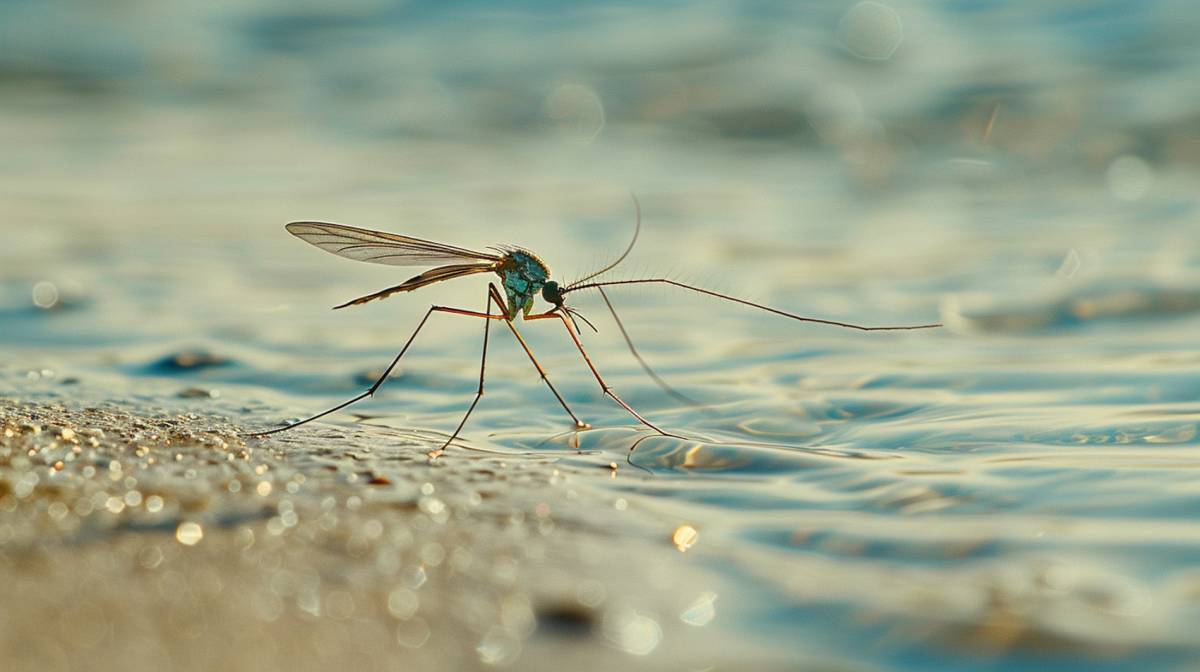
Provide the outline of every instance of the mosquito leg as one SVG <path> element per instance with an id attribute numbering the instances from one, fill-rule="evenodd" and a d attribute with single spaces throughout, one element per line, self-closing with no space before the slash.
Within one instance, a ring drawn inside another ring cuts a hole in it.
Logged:
<path id="1" fill-rule="evenodd" d="M 539 362 L 526 342 L 513 323 L 514 315 L 505 319 L 505 323 L 513 334 L 537 370 L 541 378 L 549 388 L 566 412 L 573 420 L 577 430 L 589 429 L 591 425 L 579 419 L 566 402 L 562 396 L 549 379 L 545 370 Z M 504 306 L 503 298 L 493 283 L 489 283 L 489 291 L 498 305 Z"/>
<path id="2" fill-rule="evenodd" d="M 664 436 L 669 436 L 682 439 L 683 437 L 663 430 L 646 419 L 639 413 L 620 398 L 606 382 L 594 365 L 567 318 L 560 313 L 552 312 L 529 316 L 526 320 L 556 318 L 561 321 L 589 368 L 600 385 L 604 394 L 606 394 L 644 425 Z"/>
<path id="3" fill-rule="evenodd" d="M 632 355 L 637 361 L 647 375 L 666 393 L 676 399 L 691 406 L 699 407 L 703 405 L 676 390 L 652 369 L 639 352 L 633 342 L 621 319 L 618 315 L 613 305 L 602 287 L 596 287 L 601 295 Z"/>
<path id="4" fill-rule="evenodd" d="M 374 394 L 384 382 L 407 351 L 429 318 L 434 312 L 438 312 L 491 319 L 504 319 L 501 316 L 454 308 L 439 306 L 431 306 L 399 353 L 372 386 L 362 393 L 327 410 L 307 418 L 279 428 L 245 434 L 249 437 L 261 437 L 285 431 L 318 419 L 347 407 Z"/>
<path id="5" fill-rule="evenodd" d="M 491 311 L 494 298 L 490 290 L 487 295 L 487 302 L 485 311 L 488 318 L 484 323 L 484 330 L 478 389 L 474 398 L 459 424 L 452 434 L 440 448 L 427 454 L 430 459 L 435 459 L 443 454 L 445 449 L 458 437 L 476 406 L 483 395 L 490 324 L 492 315 Z"/>

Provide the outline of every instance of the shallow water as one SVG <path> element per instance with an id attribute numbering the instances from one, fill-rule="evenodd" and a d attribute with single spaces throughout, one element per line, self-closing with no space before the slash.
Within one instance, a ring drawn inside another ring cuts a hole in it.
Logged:
<path id="1" fill-rule="evenodd" d="M 619 288 L 610 293 L 640 350 L 666 380 L 702 405 L 685 406 L 660 391 L 631 358 L 598 296 L 570 297 L 601 329 L 582 337 L 615 391 L 653 422 L 687 439 L 648 436 L 624 410 L 607 401 L 561 329 L 549 321 L 518 324 L 568 402 L 595 429 L 578 435 L 508 333 L 492 329 L 486 394 L 457 445 L 432 467 L 419 458 L 455 428 L 477 385 L 481 326 L 465 318 L 435 317 L 377 397 L 296 433 L 249 444 L 290 475 L 384 470 L 393 489 L 435 481 L 468 496 L 479 489 L 464 464 L 497 459 L 545 478 L 566 475 L 570 488 L 492 488 L 489 517 L 565 501 L 568 489 L 595 508 L 569 513 L 559 548 L 581 544 L 629 569 L 593 577 L 635 609 L 592 603 L 598 622 L 642 614 L 611 632 L 660 632 L 660 640 L 597 636 L 595 667 L 615 660 L 669 668 L 683 647 L 697 666 L 735 661 L 824 661 L 832 669 L 980 668 L 1184 669 L 1200 660 L 1193 628 L 1200 613 L 1200 437 L 1200 253 L 1196 204 L 1198 13 L 1189 3 L 927 4 L 816 6 L 769 3 L 572 11 L 526 2 L 502 12 L 474 4 L 354 5 L 338 13 L 254 3 L 167 10 L 134 5 L 61 14 L 33 1 L 1 8 L 0 213 L 6 246 L 0 261 L 0 395 L 27 403 L 118 408 L 139 418 L 194 412 L 193 424 L 226 432 L 266 427 L 325 408 L 364 389 L 389 362 L 431 303 L 483 309 L 485 280 L 472 278 L 340 312 L 328 307 L 402 281 L 417 271 L 350 263 L 301 244 L 281 228 L 290 219 L 326 219 L 474 247 L 518 243 L 538 252 L 562 281 L 582 276 L 620 252 L 632 230 L 631 188 L 643 203 L 643 237 L 615 278 L 669 275 L 821 318 L 880 324 L 945 321 L 942 331 L 868 334 L 802 324 L 665 288 Z M 479 630 L 462 649 L 438 648 L 429 660 L 546 666 L 557 650 L 540 639 L 557 620 L 501 632 L 529 642 L 490 659 L 487 620 L 424 621 Z M 43 505 L 13 489 L 30 463 L 6 463 L 11 521 L 0 552 L 76 530 L 21 525 Z M 140 554 L 124 525 L 87 526 L 86 552 Z M 240 498 L 215 494 L 197 520 L 237 536 Z M 301 492 L 294 506 L 319 522 L 324 494 Z M 671 548 L 672 533 L 686 523 L 700 534 L 684 555 Z M 184 519 L 169 513 L 154 542 L 168 548 Z M 419 524 L 379 506 L 389 535 Z M 347 478 L 330 485 L 342 502 L 359 490 L 381 491 Z M 271 593 L 303 616 L 308 592 Z M 478 551 L 500 542 L 463 522 Z M 363 595 L 387 573 L 358 572 Z M 554 554 L 536 568 L 569 573 Z M 327 580 L 335 561 L 311 570 Z"/>

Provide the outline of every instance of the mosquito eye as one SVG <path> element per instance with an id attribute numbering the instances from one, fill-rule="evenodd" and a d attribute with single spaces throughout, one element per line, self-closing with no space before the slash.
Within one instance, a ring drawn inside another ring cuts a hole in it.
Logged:
<path id="1" fill-rule="evenodd" d="M 542 291 L 542 296 L 545 301 L 557 305 L 561 305 L 563 302 L 562 294 L 556 281 L 549 281 L 544 284 Z"/>

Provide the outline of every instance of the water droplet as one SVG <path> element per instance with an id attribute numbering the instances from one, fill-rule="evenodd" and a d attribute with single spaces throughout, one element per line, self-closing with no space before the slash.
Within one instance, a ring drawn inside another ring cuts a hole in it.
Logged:
<path id="1" fill-rule="evenodd" d="M 425 513 L 435 517 L 444 512 L 446 508 L 444 502 L 434 497 L 422 497 L 418 503 L 418 507 Z"/>
<path id="2" fill-rule="evenodd" d="M 672 541 L 676 547 L 681 552 L 685 552 L 691 548 L 698 540 L 699 533 L 695 528 L 689 525 L 682 525 L 676 529 L 672 537 Z"/>
<path id="3" fill-rule="evenodd" d="M 680 618 L 686 624 L 698 627 L 704 626 L 711 622 L 715 617 L 715 602 L 717 598 L 717 593 L 709 591 L 703 593 L 688 607 L 681 613 Z"/>
<path id="4" fill-rule="evenodd" d="M 261 591 L 253 598 L 254 608 L 259 618 L 264 621 L 271 622 L 276 620 L 282 615 L 284 607 L 282 600 L 272 592 L 268 591 Z"/>
<path id="5" fill-rule="evenodd" d="M 59 302 L 59 292 L 56 285 L 47 281 L 40 281 L 33 286 L 32 293 L 32 300 L 35 306 L 41 309 L 50 309 L 55 307 Z"/>
<path id="6" fill-rule="evenodd" d="M 138 554 L 138 560 L 140 565 L 147 569 L 155 569 L 163 562 L 164 555 L 161 549 L 156 545 L 148 545 L 140 550 Z"/>
<path id="7" fill-rule="evenodd" d="M 13 493 L 20 499 L 24 499 L 30 496 L 36 487 L 40 479 L 36 472 L 30 471 L 24 473 L 18 478 L 13 486 Z"/>
<path id="8" fill-rule="evenodd" d="M 648 655 L 658 646 L 662 637 L 662 630 L 657 621 L 649 616 L 632 610 L 619 610 L 606 614 L 604 621 L 604 629 L 607 637 L 618 647 L 634 655 Z"/>
<path id="9" fill-rule="evenodd" d="M 546 98 L 543 109 L 547 117 L 556 124 L 563 133 L 574 140 L 585 144 L 592 142 L 605 126 L 605 113 L 602 101 L 593 89 L 579 84 L 566 84 L 559 87 Z"/>
<path id="10" fill-rule="evenodd" d="M 1106 178 L 1109 190 L 1116 198 L 1126 201 L 1133 201 L 1141 199 L 1148 192 L 1154 180 L 1153 170 L 1146 161 L 1138 157 L 1130 155 L 1125 155 L 1117 158 L 1110 164 L 1106 172 Z"/>
<path id="11" fill-rule="evenodd" d="M 605 600 L 606 592 L 603 583 L 595 580 L 584 580 L 576 587 L 576 598 L 581 605 L 591 608 L 596 608 Z"/>
<path id="12" fill-rule="evenodd" d="M 476 649 L 480 659 L 484 664 L 493 665 L 506 665 L 514 661 L 520 651 L 520 642 L 498 626 L 492 626 L 484 636 Z"/>
<path id="13" fill-rule="evenodd" d="M 384 530 L 384 525 L 378 520 L 372 519 L 365 522 L 362 529 L 363 536 L 369 539 L 377 539 L 381 537 Z"/>
<path id="14" fill-rule="evenodd" d="M 1071 278 L 1077 273 L 1081 266 L 1081 261 L 1079 255 L 1076 250 L 1073 248 L 1068 250 L 1057 271 L 1056 275 L 1061 278 Z"/>
<path id="15" fill-rule="evenodd" d="M 864 0 L 848 10 L 839 23 L 839 31 L 842 42 L 853 54 L 863 59 L 880 61 L 890 59 L 903 41 L 903 26 L 899 14 L 890 6 L 871 0 Z"/>
<path id="16" fill-rule="evenodd" d="M 525 638 L 532 634 L 536 627 L 536 619 L 527 595 L 523 593 L 518 593 L 509 596 L 502 601 L 500 607 L 501 622 L 506 632 L 520 638 Z"/>
<path id="17" fill-rule="evenodd" d="M 320 618 L 322 614 L 322 606 L 319 594 L 314 590 L 305 589 L 297 594 L 296 599 L 296 606 L 304 613 L 316 618 Z"/>
<path id="18" fill-rule="evenodd" d="M 185 545 L 190 546 L 197 544 L 203 537 L 203 529 L 198 523 L 192 522 L 184 522 L 178 526 L 176 533 L 176 537 L 179 542 Z"/>
<path id="19" fill-rule="evenodd" d="M 426 566 L 436 567 L 445 559 L 446 553 L 442 545 L 435 542 L 428 542 L 422 549 L 420 553 L 421 559 Z"/>
<path id="20" fill-rule="evenodd" d="M 416 612 L 419 606 L 419 600 L 415 592 L 406 588 L 397 588 L 389 593 L 387 603 L 387 607 L 390 614 L 394 617 L 402 620 L 411 618 Z"/>
<path id="21" fill-rule="evenodd" d="M 409 578 L 408 583 L 411 588 L 416 589 L 420 588 L 427 580 L 427 573 L 424 566 L 417 566 L 412 572 Z"/>
<path id="22" fill-rule="evenodd" d="M 417 618 L 399 622 L 396 628 L 396 639 L 399 644 L 408 648 L 419 648 L 427 642 L 430 636 L 430 629 L 423 619 Z"/>
<path id="23" fill-rule="evenodd" d="M 68 515 L 69 510 L 65 503 L 56 501 L 49 505 L 47 511 L 51 518 L 56 521 L 60 521 Z"/>

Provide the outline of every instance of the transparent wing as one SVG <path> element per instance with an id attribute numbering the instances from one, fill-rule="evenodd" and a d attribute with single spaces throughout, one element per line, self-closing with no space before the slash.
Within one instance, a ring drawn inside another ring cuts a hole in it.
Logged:
<path id="1" fill-rule="evenodd" d="M 498 262 L 502 259 L 495 255 L 391 233 L 375 231 L 331 223 L 303 221 L 290 223 L 285 226 L 289 232 L 308 243 L 339 256 L 358 261 L 396 266 L 419 266 L 458 262 L 466 260 L 477 262 Z"/>

